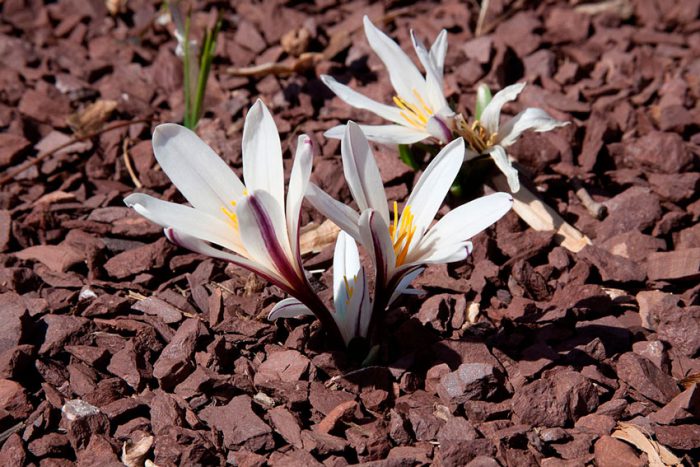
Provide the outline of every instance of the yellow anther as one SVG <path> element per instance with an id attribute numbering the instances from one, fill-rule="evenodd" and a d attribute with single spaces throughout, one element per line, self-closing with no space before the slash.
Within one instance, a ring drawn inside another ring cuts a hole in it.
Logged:
<path id="1" fill-rule="evenodd" d="M 432 112 L 419 97 L 417 97 L 427 112 L 425 112 L 418 107 L 412 104 L 398 96 L 394 96 L 393 101 L 398 108 L 402 110 L 400 114 L 410 125 L 419 129 L 424 129 Z"/>
<path id="2" fill-rule="evenodd" d="M 398 204 L 394 201 L 394 216 L 392 225 L 389 226 L 389 232 L 393 242 L 393 247 L 396 258 L 396 267 L 400 266 L 406 260 L 411 242 L 416 230 L 414 223 L 415 218 L 410 205 L 405 206 L 399 222 Z"/>
<path id="3" fill-rule="evenodd" d="M 245 196 L 249 196 L 249 192 L 247 188 L 246 187 L 243 191 L 243 195 Z"/>
<path id="4" fill-rule="evenodd" d="M 238 230 L 239 225 L 238 221 L 237 216 L 233 211 L 222 205 L 221 210 L 229 219 L 232 223 L 234 229 Z M 231 202 L 233 206 L 234 204 L 235 206 L 235 202 Z"/>

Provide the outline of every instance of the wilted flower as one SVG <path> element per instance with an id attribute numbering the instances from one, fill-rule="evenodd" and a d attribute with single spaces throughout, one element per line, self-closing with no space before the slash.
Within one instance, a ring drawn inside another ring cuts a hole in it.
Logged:
<path id="1" fill-rule="evenodd" d="M 433 221 L 450 187 L 458 173 L 464 157 L 464 141 L 460 138 L 446 145 L 430 163 L 416 184 L 400 213 L 396 201 L 393 205 L 393 217 L 389 212 L 387 199 L 377 165 L 368 143 L 359 126 L 348 121 L 341 144 L 344 174 L 352 195 L 359 208 L 359 212 L 332 198 L 311 182 L 308 187 L 307 198 L 313 206 L 359 242 L 369 251 L 374 261 L 377 276 L 375 302 L 382 308 L 390 304 L 400 293 L 404 293 L 411 281 L 426 264 L 447 263 L 465 259 L 471 251 L 470 238 L 490 226 L 507 213 L 512 204 L 511 195 L 504 193 L 497 193 L 477 199 L 452 210 L 431 227 Z"/>
<path id="2" fill-rule="evenodd" d="M 290 178 L 285 206 L 284 181 L 281 144 L 276 125 L 266 106 L 259 99 L 246 115 L 242 145 L 244 185 L 238 177 L 220 157 L 192 131 L 176 124 L 164 124 L 157 127 L 153 136 L 153 149 L 159 164 L 192 207 L 163 201 L 141 193 L 131 194 L 124 202 L 143 216 L 165 228 L 166 235 L 173 243 L 205 255 L 226 260 L 258 274 L 305 304 L 321 321 L 328 332 L 337 336 L 338 330 L 331 315 L 310 286 L 302 265 L 299 243 L 299 225 L 301 204 L 310 176 L 312 164 L 312 144 L 308 136 L 300 136 Z"/>
<path id="3" fill-rule="evenodd" d="M 447 32 L 442 30 L 429 51 L 411 30 L 413 45 L 426 74 L 425 78 L 399 45 L 374 26 L 366 15 L 364 21 L 365 33 L 369 44 L 385 65 L 396 94 L 393 99 L 395 106 L 380 103 L 340 83 L 330 76 L 322 74 L 321 79 L 339 98 L 354 107 L 370 111 L 394 123 L 387 125 L 360 125 L 368 140 L 389 144 L 411 144 L 427 138 L 434 137 L 443 144 L 452 140 L 452 120 L 454 113 L 448 104 L 443 92 L 443 72 L 445 55 L 447 50 Z M 339 125 L 327 131 L 324 136 L 332 138 L 342 138 L 344 125 Z"/>
<path id="4" fill-rule="evenodd" d="M 489 88 L 482 84 L 477 91 L 477 108 L 474 121 L 470 126 L 460 114 L 455 119 L 456 132 L 466 140 L 468 145 L 464 159 L 469 160 L 484 154 L 490 155 L 497 167 L 506 177 L 511 191 L 515 193 L 520 190 L 520 185 L 517 170 L 513 167 L 505 148 L 515 143 L 524 131 L 531 130 L 538 132 L 548 131 L 569 123 L 556 120 L 543 110 L 538 108 L 527 108 L 500 127 L 500 116 L 502 107 L 510 101 L 515 100 L 524 87 L 525 83 L 519 83 L 506 87 L 491 98 Z"/>
<path id="5" fill-rule="evenodd" d="M 332 315 L 347 347 L 354 338 L 366 338 L 372 310 L 364 267 L 361 266 L 358 249 L 354 240 L 347 234 L 341 231 L 338 236 L 334 252 L 333 269 L 333 295 L 334 311 Z M 293 298 L 288 298 L 278 303 L 268 315 L 268 319 L 289 318 L 314 314 L 305 304 Z"/>

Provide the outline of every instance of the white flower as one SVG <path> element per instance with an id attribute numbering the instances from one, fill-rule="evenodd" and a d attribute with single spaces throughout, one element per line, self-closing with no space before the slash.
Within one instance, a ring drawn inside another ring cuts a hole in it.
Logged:
<path id="1" fill-rule="evenodd" d="M 352 195 L 359 208 L 359 212 L 332 198 L 311 182 L 306 196 L 313 206 L 364 246 L 372 257 L 377 272 L 375 300 L 383 310 L 401 293 L 405 293 L 410 282 L 426 264 L 460 261 L 467 257 L 472 247 L 469 239 L 494 223 L 509 211 L 512 204 L 511 195 L 504 193 L 497 193 L 477 199 L 452 210 L 431 227 L 432 222 L 457 174 L 463 161 L 465 146 L 463 138 L 456 139 L 444 147 L 430 163 L 416 184 L 399 215 L 397 202 L 393 206 L 393 217 L 389 214 L 388 203 L 377 165 L 368 143 L 359 126 L 348 121 L 341 144 L 344 174 Z"/>
<path id="2" fill-rule="evenodd" d="M 338 236 L 335 247 L 333 265 L 333 293 L 334 311 L 332 315 L 339 329 L 346 346 L 356 337 L 366 338 L 372 309 L 365 272 L 361 265 L 358 249 L 354 240 L 347 234 L 341 231 Z M 278 303 L 268 315 L 268 319 L 288 318 L 309 315 L 313 315 L 312 311 L 301 302 L 293 298 L 289 298 Z"/>
<path id="3" fill-rule="evenodd" d="M 464 156 L 467 161 L 483 154 L 489 154 L 499 169 L 507 178 L 510 189 L 514 193 L 519 191 L 520 186 L 517 170 L 513 167 L 505 148 L 515 143 L 524 131 L 531 130 L 538 132 L 544 132 L 569 124 L 555 119 L 543 110 L 536 108 L 527 108 L 500 127 L 500 115 L 502 107 L 507 103 L 516 99 L 519 93 L 523 90 L 525 83 L 518 83 L 505 88 L 493 96 L 489 101 L 490 93 L 484 85 L 480 86 L 477 95 L 477 109 L 484 108 L 482 112 L 477 111 L 475 121 L 470 125 L 459 115 L 455 120 L 456 132 L 466 140 L 469 146 Z"/>
<path id="4" fill-rule="evenodd" d="M 266 106 L 259 99 L 247 114 L 244 127 L 242 147 L 244 184 L 225 162 L 193 132 L 179 125 L 167 124 L 160 125 L 154 130 L 153 145 L 155 156 L 164 171 L 191 205 L 187 206 L 163 201 L 141 193 L 132 194 L 125 198 L 125 203 L 143 216 L 165 228 L 166 235 L 173 243 L 205 255 L 226 260 L 252 271 L 276 285 L 305 304 L 312 310 L 331 334 L 338 331 L 329 312 L 311 288 L 302 265 L 299 247 L 299 223 L 301 206 L 311 172 L 312 162 L 312 141 L 306 136 L 300 136 L 292 169 L 285 206 L 284 181 L 281 144 L 276 125 Z"/>
<path id="5" fill-rule="evenodd" d="M 444 61 L 447 49 L 447 32 L 443 29 L 429 51 L 411 30 L 413 45 L 426 73 L 425 78 L 399 45 L 374 26 L 366 15 L 364 21 L 365 33 L 369 44 L 385 65 L 396 94 L 393 100 L 396 106 L 383 104 L 361 94 L 327 75 L 322 75 L 321 79 L 338 97 L 353 107 L 368 110 L 394 123 L 387 125 L 361 125 L 362 129 L 368 139 L 384 144 L 409 144 L 432 137 L 443 143 L 453 140 L 452 127 L 452 120 L 454 113 L 449 106 L 443 92 L 443 75 Z M 344 125 L 339 125 L 327 131 L 324 136 L 331 138 L 342 138 Z"/>

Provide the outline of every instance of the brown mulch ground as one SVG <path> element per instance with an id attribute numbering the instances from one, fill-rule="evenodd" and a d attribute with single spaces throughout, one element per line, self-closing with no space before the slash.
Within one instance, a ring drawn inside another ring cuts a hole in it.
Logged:
<path id="1" fill-rule="evenodd" d="M 408 49 L 410 27 L 431 41 L 442 27 L 450 30 L 446 88 L 460 111 L 472 108 L 475 84 L 484 80 L 496 88 L 527 79 L 529 84 L 509 114 L 529 105 L 574 124 L 549 134 L 527 135 L 512 150 L 547 201 L 594 242 L 576 255 L 558 246 L 551 234 L 531 231 L 512 213 L 475 240 L 474 256 L 462 264 L 429 268 L 416 283 L 428 293 L 425 299 L 404 302 L 389 318 L 390 344 L 378 365 L 361 369 L 327 345 L 313 320 L 269 324 L 263 318 L 282 293 L 240 269 L 186 252 L 166 243 L 161 230 L 123 206 L 122 198 L 136 189 L 123 158 L 125 147 L 141 189 L 173 201 L 182 199 L 152 159 L 149 136 L 156 122 L 182 121 L 181 65 L 170 30 L 159 21 L 160 3 L 131 0 L 113 16 L 101 1 L 4 0 L 0 5 L 0 168 L 4 174 L 30 158 L 98 129 L 90 124 L 152 120 L 103 133 L 68 146 L 16 176 L 0 188 L 0 465 L 117 465 L 125 441 L 139 466 L 138 447 L 157 465 L 343 465 L 361 462 L 376 465 L 645 465 L 649 455 L 610 436 L 619 421 L 631 421 L 689 465 L 700 457 L 700 391 L 692 381 L 700 372 L 700 199 L 700 22 L 698 1 L 623 0 L 573 7 L 578 1 L 515 2 L 492 0 L 482 37 L 473 38 L 478 3 L 459 1 L 373 4 L 329 1 L 249 4 L 196 3 L 194 25 L 212 24 L 217 15 L 200 13 L 217 5 L 224 22 L 199 134 L 238 169 L 243 115 L 258 95 L 269 105 L 277 121 L 286 151 L 301 131 L 311 134 L 322 151 L 315 158 L 314 180 L 338 199 L 350 200 L 340 172 L 339 143 L 323 139 L 323 130 L 349 118 L 369 122 L 371 115 L 348 108 L 323 87 L 316 75 L 327 72 L 385 101 L 392 95 L 386 74 L 358 28 L 365 12 Z M 329 44 L 341 44 L 331 58 L 289 76 L 235 77 L 227 69 L 279 61 L 293 63 L 295 53 L 325 51 Z M 383 147 L 379 162 L 392 199 L 403 200 L 416 176 Z M 574 193 L 582 186 L 607 209 L 605 217 L 596 220 Z M 330 268 L 331 250 L 307 259 L 310 270 Z M 322 220 L 308 207 L 303 222 Z M 92 117 L 84 112 L 93 102 L 101 102 Z M 467 318 L 479 307 L 475 325 Z"/>

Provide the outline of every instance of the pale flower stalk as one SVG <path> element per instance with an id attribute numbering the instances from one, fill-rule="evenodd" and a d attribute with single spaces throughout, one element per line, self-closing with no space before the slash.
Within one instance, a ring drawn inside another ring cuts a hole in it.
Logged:
<path id="1" fill-rule="evenodd" d="M 489 89 L 484 84 L 479 87 L 477 93 L 477 109 L 473 123 L 468 124 L 460 114 L 455 119 L 456 132 L 466 140 L 468 144 L 464 159 L 468 161 L 482 155 L 489 155 L 499 170 L 506 176 L 510 190 L 514 193 L 518 192 L 520 188 L 518 173 L 506 151 L 508 147 L 515 143 L 522 133 L 528 130 L 543 132 L 567 125 L 569 123 L 556 120 L 543 110 L 538 108 L 527 108 L 500 126 L 500 118 L 502 107 L 507 103 L 516 99 L 525 86 L 525 83 L 518 83 L 507 87 L 497 93 L 491 98 Z"/>
<path id="2" fill-rule="evenodd" d="M 228 261 L 260 275 L 306 305 L 320 320 L 332 337 L 339 337 L 339 332 L 331 315 L 315 293 L 308 281 L 302 264 L 299 243 L 299 223 L 301 206 L 312 168 L 312 141 L 305 135 L 299 137 L 285 203 L 284 178 L 281 144 L 276 125 L 266 106 L 259 99 L 246 115 L 243 133 L 242 149 L 244 184 L 227 164 L 193 132 L 179 125 L 171 124 L 160 125 L 154 130 L 153 147 L 155 156 L 161 167 L 191 206 L 168 202 L 140 193 L 129 195 L 125 200 L 126 204 L 151 221 L 164 227 L 166 235 L 173 243 L 198 253 Z"/>
<path id="3" fill-rule="evenodd" d="M 356 338 L 366 338 L 372 311 L 372 304 L 370 300 L 366 277 L 364 269 L 361 265 L 358 248 L 351 236 L 342 231 L 338 235 L 334 252 L 333 269 L 333 298 L 334 308 L 333 317 L 339 329 L 346 347 Z M 278 303 L 268 315 L 268 320 L 275 320 L 279 318 L 290 318 L 302 316 L 310 316 L 314 314 L 308 307 L 295 298 L 288 298 Z"/>
<path id="4" fill-rule="evenodd" d="M 309 184 L 306 196 L 313 206 L 366 248 L 375 265 L 376 283 L 373 319 L 402 293 L 414 293 L 409 287 L 410 282 L 429 264 L 448 263 L 463 260 L 470 254 L 472 247 L 469 239 L 494 223 L 509 211 L 513 201 L 508 193 L 497 193 L 483 197 L 453 209 L 436 223 L 431 225 L 459 170 L 464 156 L 464 140 L 459 138 L 446 145 L 430 163 L 416 184 L 400 212 L 397 203 L 393 202 L 393 217 L 389 213 L 388 203 L 377 165 L 367 140 L 358 125 L 348 121 L 341 144 L 341 151 L 344 174 L 352 195 L 359 208 L 359 212 L 332 198 L 313 183 Z"/>
<path id="5" fill-rule="evenodd" d="M 368 43 L 385 65 L 396 94 L 393 99 L 394 105 L 389 105 L 378 102 L 358 92 L 327 75 L 322 75 L 321 79 L 341 100 L 354 107 L 370 111 L 393 123 L 385 125 L 360 125 L 367 139 L 385 144 L 411 144 L 429 138 L 433 138 L 444 144 L 453 139 L 453 112 L 444 96 L 443 85 L 444 62 L 447 49 L 447 32 L 442 29 L 429 51 L 411 30 L 412 42 L 417 55 L 425 71 L 424 77 L 413 62 L 398 44 L 374 26 L 366 15 L 364 21 L 364 28 Z M 345 125 L 339 125 L 327 131 L 324 136 L 331 138 L 342 138 Z"/>

